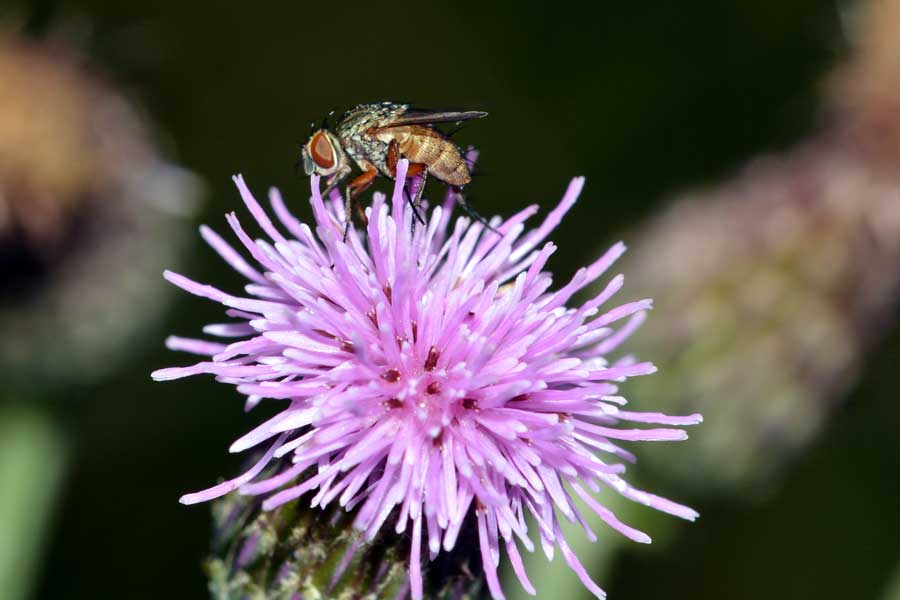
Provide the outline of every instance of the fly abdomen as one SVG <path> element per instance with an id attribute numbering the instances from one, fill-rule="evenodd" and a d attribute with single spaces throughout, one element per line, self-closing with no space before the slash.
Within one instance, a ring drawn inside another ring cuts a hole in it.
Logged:
<path id="1" fill-rule="evenodd" d="M 429 127 L 415 126 L 392 127 L 384 132 L 397 142 L 401 155 L 413 163 L 420 163 L 426 165 L 429 173 L 441 181 L 450 185 L 461 186 L 469 183 L 471 179 L 466 162 L 456 146 L 441 133 Z"/>

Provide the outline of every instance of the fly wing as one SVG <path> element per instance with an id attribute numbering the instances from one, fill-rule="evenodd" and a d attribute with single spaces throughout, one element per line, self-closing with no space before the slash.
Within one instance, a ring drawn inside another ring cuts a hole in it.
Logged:
<path id="1" fill-rule="evenodd" d="M 452 123 L 482 118 L 489 114 L 483 111 L 444 111 L 422 110 L 412 109 L 402 113 L 396 117 L 391 122 L 379 126 L 378 129 L 383 129 L 401 126 L 412 125 L 425 125 L 439 123 Z"/>

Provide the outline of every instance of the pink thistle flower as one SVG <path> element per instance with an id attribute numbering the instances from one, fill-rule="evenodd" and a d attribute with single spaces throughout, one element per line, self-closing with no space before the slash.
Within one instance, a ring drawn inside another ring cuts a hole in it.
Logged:
<path id="1" fill-rule="evenodd" d="M 184 290 L 223 304 L 233 322 L 205 326 L 207 335 L 238 339 L 230 344 L 170 336 L 167 347 L 211 357 L 192 366 L 155 371 L 155 380 L 166 380 L 206 373 L 246 394 L 248 410 L 264 398 L 284 402 L 283 411 L 234 442 L 232 453 L 265 444 L 268 448 L 253 468 L 235 479 L 180 498 L 186 504 L 206 501 L 236 490 L 243 494 L 267 494 L 263 509 L 271 509 L 311 492 L 313 508 L 335 503 L 356 512 L 355 525 L 371 540 L 390 518 L 398 534 L 411 528 L 410 583 L 413 598 L 422 599 L 421 547 L 424 536 L 430 558 L 453 548 L 466 516 L 474 510 L 487 585 L 494 598 L 504 598 L 497 574 L 502 544 L 524 589 L 533 594 L 518 548 L 535 549 L 524 515 L 535 518 L 539 542 L 550 560 L 556 547 L 592 594 L 604 597 L 563 538 L 559 517 L 583 524 L 591 540 L 596 539 L 573 502 L 573 493 L 613 529 L 643 544 L 651 538 L 621 522 L 591 495 L 606 486 L 639 503 L 692 521 L 698 514 L 691 509 L 629 486 L 620 476 L 633 455 L 617 445 L 618 441 L 684 440 L 687 434 L 676 428 L 619 428 L 620 421 L 678 426 L 700 423 L 700 415 L 681 417 L 625 410 L 617 385 L 629 377 L 653 373 L 654 365 L 627 357 L 611 363 L 606 358 L 639 326 L 652 302 L 642 300 L 599 311 L 623 285 L 622 276 L 613 277 L 600 293 L 575 309 L 566 306 L 574 294 L 595 282 L 626 249 L 620 242 L 557 291 L 550 291 L 552 276 L 543 269 L 556 246 L 544 240 L 576 201 L 585 180 L 574 178 L 562 200 L 538 228 L 527 232 L 523 222 L 538 210 L 533 205 L 504 221 L 491 221 L 496 233 L 463 217 L 451 222 L 452 196 L 416 228 L 402 193 L 408 163 L 400 162 L 391 204 L 375 193 L 366 229 L 351 228 L 346 243 L 342 239 L 343 213 L 339 196 L 323 200 L 318 176 L 311 177 L 315 231 L 292 216 L 276 190 L 270 190 L 271 207 L 289 238 L 271 221 L 239 176 L 234 178 L 246 206 L 270 240 L 252 240 L 232 212 L 226 219 L 257 268 L 209 228 L 200 229 L 205 240 L 248 281 L 244 295 L 233 295 L 167 271 L 164 277 Z M 254 482 L 267 465 L 285 456 L 290 458 L 276 475 Z"/>

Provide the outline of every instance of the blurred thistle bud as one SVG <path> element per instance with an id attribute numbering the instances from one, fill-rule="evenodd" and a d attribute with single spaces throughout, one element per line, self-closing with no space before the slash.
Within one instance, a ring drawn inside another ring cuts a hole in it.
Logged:
<path id="1" fill-rule="evenodd" d="M 232 494 L 213 502 L 214 531 L 212 556 L 206 562 L 211 597 L 217 600 L 320 598 L 324 599 L 377 598 L 401 599 L 409 596 L 410 590 L 408 557 L 410 540 L 387 531 L 368 543 L 362 533 L 351 526 L 352 516 L 339 508 L 326 511 L 310 510 L 300 501 L 294 501 L 269 511 L 262 511 L 262 498 Z M 427 597 L 439 600 L 466 600 L 478 598 L 483 587 L 479 561 L 467 559 L 465 550 L 442 556 L 431 564 L 428 584 L 440 586 L 430 590 Z"/>
<path id="2" fill-rule="evenodd" d="M 866 352 L 891 323 L 900 279 L 900 180 L 877 175 L 861 157 L 831 144 L 824 139 L 786 155 L 759 160 L 723 187 L 683 197 L 642 228 L 632 243 L 635 250 L 626 267 L 634 293 L 658 297 L 657 314 L 634 338 L 638 353 L 653 353 L 661 368 L 658 376 L 634 382 L 634 395 L 662 402 L 664 411 L 702 411 L 709 426 L 695 435 L 685 455 L 648 451 L 649 462 L 665 467 L 658 470 L 700 490 L 741 491 L 760 485 L 820 430 L 834 403 L 855 381 Z"/>
<path id="3" fill-rule="evenodd" d="M 829 82 L 830 106 L 837 114 L 834 119 L 839 123 L 848 142 L 866 154 L 873 163 L 880 163 L 890 169 L 895 169 L 900 162 L 900 0 L 868 0 L 844 8 L 844 21 L 854 56 L 842 67 L 836 70 Z"/>
<path id="4" fill-rule="evenodd" d="M 664 402 L 663 410 L 703 412 L 708 423 L 680 457 L 650 450 L 647 462 L 695 491 L 744 492 L 762 487 L 819 433 L 835 403 L 855 384 L 867 353 L 894 324 L 900 289 L 900 129 L 900 0 L 874 0 L 856 17 L 858 54 L 832 78 L 831 117 L 824 132 L 782 155 L 758 158 L 729 182 L 678 198 L 637 232 L 626 267 L 634 293 L 658 298 L 656 318 L 634 337 L 638 352 L 654 354 L 661 374 L 635 383 L 635 395 Z"/>
<path id="5" fill-rule="evenodd" d="M 65 51 L 2 34 L 0 38 L 0 185 L 0 329 L 0 362 L 11 388 L 33 390 L 90 380 L 114 367 L 135 345 L 135 337 L 163 313 L 167 293 L 157 274 L 176 259 L 185 243 L 183 217 L 192 213 L 202 189 L 196 177 L 162 159 L 153 144 L 146 122 L 133 106 L 108 85 L 93 76 Z"/>

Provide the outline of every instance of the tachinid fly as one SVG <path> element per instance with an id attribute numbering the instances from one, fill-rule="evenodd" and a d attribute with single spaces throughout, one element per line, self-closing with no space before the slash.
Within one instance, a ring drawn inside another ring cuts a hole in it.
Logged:
<path id="1" fill-rule="evenodd" d="M 412 109 L 409 105 L 388 102 L 359 105 L 345 113 L 332 131 L 324 125 L 313 133 L 301 149 L 302 162 L 307 175 L 317 174 L 326 178 L 326 194 L 343 181 L 352 171 L 351 159 L 363 172 L 348 183 L 344 191 L 346 213 L 349 227 L 349 213 L 351 201 L 356 203 L 357 212 L 362 220 L 367 220 L 356 199 L 379 175 L 394 179 L 398 160 L 404 157 L 410 161 L 407 177 L 422 176 L 422 180 L 416 191 L 415 200 L 410 199 L 414 209 L 418 207 L 426 181 L 429 175 L 457 190 L 471 181 L 470 168 L 459 148 L 443 133 L 434 128 L 433 124 L 460 122 L 484 117 L 488 113 L 480 111 L 433 111 Z"/>

